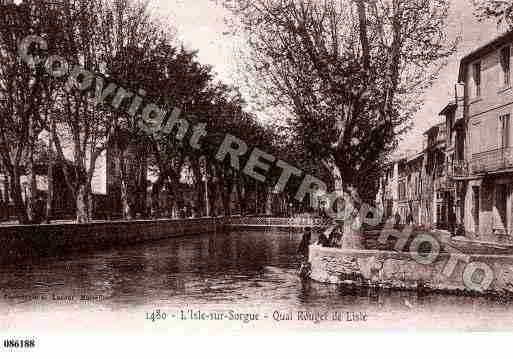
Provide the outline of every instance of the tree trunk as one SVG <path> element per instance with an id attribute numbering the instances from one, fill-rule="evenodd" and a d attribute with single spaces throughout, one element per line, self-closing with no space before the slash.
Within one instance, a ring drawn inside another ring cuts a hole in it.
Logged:
<path id="1" fill-rule="evenodd" d="M 160 194 L 162 186 L 163 180 L 162 175 L 159 175 L 156 182 L 152 185 L 151 198 L 151 217 L 154 218 L 159 218 L 161 214 L 160 211 Z"/>
<path id="2" fill-rule="evenodd" d="M 219 171 L 216 167 L 212 165 L 207 167 L 210 169 L 210 179 L 209 183 L 208 192 L 209 198 L 208 196 L 209 210 L 209 217 L 216 217 L 218 212 L 218 208 L 219 188 L 219 179 L 220 175 Z"/>
<path id="3" fill-rule="evenodd" d="M 172 202 L 172 207 L 171 212 L 172 218 L 180 218 L 180 213 L 179 202 L 176 197 L 175 197 Z"/>
<path id="4" fill-rule="evenodd" d="M 345 249 L 364 249 L 363 240 L 362 225 L 358 210 L 358 204 L 355 198 L 359 198 L 355 188 L 349 188 L 344 194 L 344 226 L 342 248 Z"/>
<path id="5" fill-rule="evenodd" d="M 201 182 L 200 183 L 195 185 L 195 192 L 192 199 L 191 203 L 192 211 L 192 218 L 197 218 L 201 216 L 201 210 L 200 205 L 202 193 L 202 189 Z"/>
<path id="6" fill-rule="evenodd" d="M 209 185 L 209 176 L 207 173 L 205 177 L 204 190 L 204 199 L 205 203 L 204 208 L 204 215 L 209 218 L 212 214 L 212 206 L 211 197 L 212 193 L 211 189 Z"/>
<path id="7" fill-rule="evenodd" d="M 258 215 L 259 208 L 258 203 L 258 184 L 255 180 L 255 182 L 253 190 L 253 206 L 254 208 L 253 213 L 254 215 Z"/>
<path id="8" fill-rule="evenodd" d="M 224 191 L 222 194 L 223 210 L 224 217 L 225 216 L 231 216 L 231 209 L 230 200 L 231 196 L 230 195 L 231 193 L 229 192 L 225 193 Z"/>
<path id="9" fill-rule="evenodd" d="M 37 198 L 37 187 L 35 167 L 34 160 L 33 151 L 33 145 L 29 146 L 30 152 L 26 168 L 28 184 L 27 188 L 26 208 L 28 220 L 31 223 L 35 223 L 38 219 L 37 206 L 36 202 Z"/>
<path id="10" fill-rule="evenodd" d="M 96 214 L 95 212 L 94 205 L 94 197 L 92 191 L 92 189 L 90 185 L 88 185 L 87 190 L 87 203 L 88 203 L 87 207 L 88 213 L 88 217 L 90 221 L 94 219 Z"/>
<path id="11" fill-rule="evenodd" d="M 343 221 L 343 226 L 342 249 L 364 249 L 362 231 L 359 213 L 358 209 L 360 205 L 359 196 L 356 188 L 348 185 L 344 185 L 340 167 L 333 163 L 329 165 L 335 188 L 335 192 L 337 201 L 336 206 L 336 219 L 339 221 Z M 343 200 L 343 204 L 339 203 Z"/>
<path id="12" fill-rule="evenodd" d="M 76 196 L 76 223 L 87 223 L 90 221 L 89 214 L 90 214 L 89 209 L 89 194 L 87 190 L 87 185 L 84 183 L 78 185 Z"/>
<path id="13" fill-rule="evenodd" d="M 177 209 L 178 205 L 176 199 L 176 185 L 173 177 L 169 176 L 165 182 L 166 192 L 166 199 L 165 210 L 164 210 L 166 218 L 175 218 L 177 215 Z"/>
<path id="14" fill-rule="evenodd" d="M 121 196 L 122 214 L 122 218 L 125 220 L 131 220 L 133 219 L 132 212 L 129 200 L 128 198 L 129 194 L 128 184 L 126 180 L 127 179 L 122 179 L 121 182 Z"/>
<path id="15" fill-rule="evenodd" d="M 10 198 L 9 194 L 10 190 L 9 185 L 9 179 L 8 175 L 4 172 L 4 185 L 2 191 L 2 197 L 3 195 L 2 202 L 3 203 L 2 210 L 2 220 L 9 220 L 9 206 Z"/>
<path id="16" fill-rule="evenodd" d="M 11 175 L 10 181 L 11 192 L 11 196 L 13 200 L 17 217 L 20 224 L 27 224 L 28 222 L 27 212 L 25 207 L 21 193 L 21 186 L 19 174 L 17 173 L 17 169 Z"/>
<path id="17" fill-rule="evenodd" d="M 146 158 L 145 158 L 139 162 L 137 166 L 137 171 L 135 187 L 136 187 L 134 201 L 135 199 L 135 207 L 136 213 L 139 213 L 142 218 L 147 218 L 147 214 L 148 210 L 147 205 L 147 171 L 146 173 L 147 163 Z M 142 155 L 145 156 L 145 152 L 143 150 Z"/>
<path id="18" fill-rule="evenodd" d="M 233 191 L 233 176 L 229 169 L 225 167 L 223 173 L 219 176 L 219 180 L 220 188 L 219 193 L 222 199 L 223 212 L 224 216 L 231 216 L 232 212 L 231 204 Z"/>
<path id="19" fill-rule="evenodd" d="M 200 167 L 198 161 L 193 161 L 192 166 L 193 171 L 195 180 L 194 185 L 195 189 L 194 194 L 192 201 L 192 217 L 195 218 L 199 217 L 202 213 L 204 200 L 203 201 L 204 191 L 204 187 L 202 179 Z"/>
<path id="20" fill-rule="evenodd" d="M 246 208 L 245 195 L 243 185 L 243 180 L 240 176 L 236 184 L 237 188 L 237 201 L 239 206 L 240 214 L 243 217 L 246 213 Z"/>
<path id="21" fill-rule="evenodd" d="M 209 212 L 211 217 L 216 217 L 218 212 L 218 193 L 219 185 L 217 177 L 212 177 L 210 184 L 209 193 L 209 200 L 210 210 Z"/>
<path id="22" fill-rule="evenodd" d="M 45 213 L 45 221 L 48 225 L 50 223 L 53 215 L 54 185 L 54 174 L 55 158 L 55 154 L 53 150 L 54 143 L 53 138 L 53 133 L 56 129 L 56 125 L 55 116 L 51 116 L 50 121 L 50 129 L 48 149 L 49 153 L 49 158 L 47 172 L 48 189 L 47 193 Z"/>
<path id="23" fill-rule="evenodd" d="M 120 195 L 122 214 L 122 218 L 125 220 L 133 220 L 133 211 L 131 207 L 130 194 L 130 187 L 128 182 L 130 181 L 128 173 L 127 162 L 126 157 L 124 151 L 120 150 L 118 152 L 118 159 L 120 171 Z"/>
<path id="24" fill-rule="evenodd" d="M 131 185 L 136 175 L 131 168 L 131 164 L 128 157 L 130 156 L 129 147 L 125 146 L 124 148 L 117 148 L 116 152 L 120 171 L 120 193 L 121 211 L 123 220 L 130 220 L 134 219 L 135 203 L 134 197 L 137 195 L 134 186 Z"/>
<path id="25" fill-rule="evenodd" d="M 54 193 L 54 178 L 53 169 L 55 163 L 54 156 L 52 149 L 52 143 L 50 139 L 49 154 L 49 161 L 48 165 L 47 174 L 48 188 L 46 201 L 45 220 L 46 223 L 50 223 L 52 218 L 53 205 Z"/>
<path id="26" fill-rule="evenodd" d="M 140 216 L 145 217 L 147 212 L 146 205 L 146 179 L 145 173 L 146 164 L 145 153 L 138 144 L 130 144 L 127 148 L 118 151 L 121 171 L 121 190 L 122 211 L 124 219 L 131 220 Z"/>
<path id="27" fill-rule="evenodd" d="M 273 213 L 272 212 L 273 194 L 272 187 L 268 187 L 266 202 L 265 207 L 265 214 L 268 216 L 272 216 Z"/>

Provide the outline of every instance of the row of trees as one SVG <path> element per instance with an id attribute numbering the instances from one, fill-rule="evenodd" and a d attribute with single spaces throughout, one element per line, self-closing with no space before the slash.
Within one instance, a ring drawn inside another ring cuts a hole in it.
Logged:
<path id="1" fill-rule="evenodd" d="M 88 222 L 92 216 L 92 182 L 99 156 L 108 148 L 116 155 L 121 178 L 121 199 L 123 217 L 132 218 L 141 206 L 137 192 L 146 189 L 146 179 L 135 174 L 128 158 L 128 151 L 135 146 L 148 157 L 150 171 L 156 179 L 152 186 L 152 213 L 159 217 L 162 189 L 166 188 L 175 207 L 180 203 L 180 183 L 187 172 L 196 192 L 193 209 L 196 214 L 205 213 L 204 187 L 203 178 L 215 178 L 210 183 L 213 202 L 221 198 L 225 212 L 229 211 L 229 196 L 235 184 L 242 209 L 246 201 L 244 197 L 254 187 L 260 194 L 269 193 L 268 189 L 244 178 L 225 163 L 219 163 L 213 158 L 226 133 L 230 133 L 263 150 L 274 152 L 278 132 L 259 124 L 254 116 L 244 111 L 245 104 L 238 90 L 215 81 L 212 69 L 198 62 L 195 52 L 184 49 L 172 35 L 171 31 L 150 14 L 146 3 L 126 0 L 65 0 L 57 4 L 41 0 L 6 6 L 1 26 L 0 49 L 0 152 L 3 169 L 8 177 L 10 195 L 14 202 L 18 219 L 22 224 L 34 221 L 36 214 L 36 169 L 41 150 L 40 139 L 45 132 L 50 140 L 43 159 L 47 162 L 49 185 L 47 207 L 49 215 L 54 191 L 51 181 L 54 164 L 59 164 L 75 202 L 77 222 Z M 165 109 L 181 108 L 183 115 L 192 123 L 207 122 L 207 135 L 199 150 L 191 148 L 186 138 L 178 140 L 175 132 L 164 138 L 146 135 L 136 124 L 141 120 L 139 114 L 128 115 L 126 108 L 111 107 L 113 94 L 106 85 L 112 82 L 143 96 L 145 103 L 154 103 Z M 50 77 L 44 63 L 32 66 L 18 57 L 18 47 L 22 39 L 31 34 L 42 36 L 48 43 L 48 53 L 60 55 L 71 64 L 77 64 L 102 76 L 91 93 L 80 91 L 80 84 L 69 76 L 58 78 Z M 20 179 L 25 174 L 29 181 L 27 197 L 23 202 Z M 106 98 L 98 103 L 98 91 L 102 91 Z"/>
<path id="2" fill-rule="evenodd" d="M 247 37 L 247 47 L 242 50 L 241 76 L 247 81 L 245 90 L 276 120 L 275 125 L 265 126 L 244 110 L 245 104 L 240 92 L 214 80 L 212 69 L 198 62 L 195 53 L 181 47 L 168 28 L 151 15 L 146 3 L 128 0 L 63 0 L 58 3 L 41 0 L 31 0 L 7 7 L 3 14 L 0 35 L 0 150 L 3 170 L 8 174 L 10 191 L 20 222 L 30 222 L 34 216 L 35 170 L 41 133 L 50 135 L 49 171 L 53 162 L 61 163 L 67 184 L 75 200 L 78 222 L 91 219 L 91 183 L 99 156 L 107 147 L 114 148 L 121 171 L 121 201 L 124 218 L 131 218 L 137 210 L 136 188 L 127 158 L 129 146 L 136 143 L 149 157 L 150 170 L 156 179 L 152 186 L 152 212 L 158 216 L 161 191 L 165 187 L 176 207 L 180 202 L 179 183 L 187 172 L 196 194 L 194 211 L 205 214 L 203 178 L 215 178 L 210 184 L 213 201 L 221 200 L 225 213 L 229 212 L 229 196 L 234 188 L 243 207 L 245 194 L 255 189 L 265 198 L 280 174 L 272 172 L 266 183 L 256 183 L 224 163 L 217 162 L 214 156 L 225 134 L 229 133 L 324 180 L 354 205 L 375 199 L 380 166 L 397 144 L 398 139 L 410 126 L 412 117 L 422 102 L 422 93 L 435 79 L 448 57 L 455 51 L 456 42 L 446 38 L 445 26 L 449 5 L 447 0 L 228 0 L 225 5 L 233 14 L 233 33 Z M 17 50 L 20 40 L 30 34 L 39 34 L 48 41 L 49 51 L 99 74 L 108 82 L 113 81 L 135 93 L 143 89 L 144 102 L 153 102 L 166 109 L 180 108 L 191 124 L 207 122 L 207 134 L 200 149 L 192 149 L 185 139 L 179 140 L 174 132 L 164 139 L 143 134 L 135 125 L 141 118 L 128 115 L 126 110 L 97 102 L 94 94 L 77 91 L 79 86 L 65 77 L 57 79 L 48 76 L 43 64 L 30 67 L 19 58 Z M 26 204 L 22 201 L 20 179 L 23 174 L 29 176 L 30 184 Z M 295 179 L 286 190 L 293 195 L 300 179 Z M 52 187 L 50 183 L 48 207 L 51 203 Z M 511 12 L 501 12 L 507 19 Z"/>
<path id="3" fill-rule="evenodd" d="M 48 54 L 59 54 L 73 64 L 79 64 L 90 70 L 109 76 L 113 71 L 112 64 L 119 60 L 123 48 L 148 41 L 156 41 L 155 34 L 150 33 L 152 24 L 146 15 L 142 5 L 123 2 L 85 1 L 64 1 L 60 2 L 34 1 L 24 1 L 19 5 L 9 4 L 3 6 L 0 45 L 2 75 L 0 79 L 1 100 L 0 119 L 2 167 L 8 176 L 10 193 L 15 205 L 17 217 L 21 223 L 34 221 L 36 214 L 36 196 L 37 192 L 35 162 L 36 147 L 43 131 L 47 132 L 51 140 L 48 150 L 50 154 L 48 166 L 49 174 L 48 209 L 52 205 L 53 190 L 51 181 L 54 160 L 60 162 L 67 185 L 75 200 L 77 212 L 77 221 L 86 222 L 90 216 L 91 183 L 97 159 L 112 139 L 116 126 L 115 115 L 98 106 L 88 94 L 72 91 L 73 83 L 66 83 L 66 78 L 57 79 L 48 76 L 44 62 L 37 65 L 25 63 L 18 54 L 18 46 L 26 36 L 33 34 L 43 37 L 48 44 Z M 24 204 L 21 195 L 20 177 L 24 174 L 28 177 L 29 188 Z M 68 148 L 73 154 L 68 161 Z"/>

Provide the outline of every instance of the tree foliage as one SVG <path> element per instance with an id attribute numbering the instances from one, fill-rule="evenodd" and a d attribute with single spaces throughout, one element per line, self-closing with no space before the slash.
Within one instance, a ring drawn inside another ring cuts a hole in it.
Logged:
<path id="1" fill-rule="evenodd" d="M 34 220 L 35 202 L 37 194 L 34 154 L 37 150 L 38 137 L 44 126 L 43 122 L 52 99 L 47 97 L 47 90 L 51 85 L 51 81 L 45 72 L 44 64 L 34 65 L 27 64 L 19 57 L 18 46 L 25 37 L 35 33 L 45 37 L 51 44 L 48 50 L 52 51 L 56 49 L 55 44 L 60 41 L 61 37 L 56 16 L 44 1 L 23 2 L 20 6 L 8 4 L 3 7 L 0 16 L 0 152 L 2 168 L 8 177 L 10 197 L 13 199 L 17 217 L 21 223 L 26 223 Z M 27 196 L 24 204 L 22 199 L 21 177 L 25 175 L 29 177 Z"/>
<path id="2" fill-rule="evenodd" d="M 60 163 L 66 184 L 73 198 L 77 222 L 87 222 L 93 218 L 92 180 L 97 170 L 97 159 L 107 150 L 116 161 L 119 169 L 122 215 L 128 219 L 146 211 L 146 185 L 145 170 L 133 171 L 135 161 L 141 170 L 148 163 L 152 179 L 152 204 L 155 216 L 169 215 L 186 201 L 183 191 L 184 173 L 188 174 L 187 184 L 194 192 L 190 206 L 195 214 L 231 214 L 232 193 L 237 193 L 239 210 L 244 214 L 249 210 L 261 213 L 272 194 L 271 190 L 280 173 L 271 173 L 267 183 L 261 184 L 231 167 L 229 161 L 220 162 L 214 157 L 227 133 L 236 136 L 248 144 L 249 149 L 256 147 L 283 159 L 301 161 L 300 149 L 293 157 L 276 126 L 261 125 L 256 115 L 246 111 L 246 104 L 240 91 L 217 80 L 211 67 L 200 63 L 196 52 L 185 49 L 162 23 L 149 12 L 147 3 L 133 0 L 65 0 L 54 4 L 41 1 L 24 1 L 20 6 L 12 5 L 13 10 L 29 12 L 28 19 L 17 17 L 20 26 L 14 29 L 2 22 L 0 44 L 1 70 L 0 85 L 0 153 L 2 160 L 2 170 L 8 174 L 11 194 L 17 205 L 21 223 L 30 219 L 30 198 L 22 199 L 20 176 L 31 176 L 31 190 L 36 194 L 34 165 L 39 161 L 37 145 L 45 131 L 49 141 L 45 160 L 48 164 L 48 175 L 51 179 L 54 160 Z M 142 96 L 142 107 L 153 103 L 170 114 L 177 107 L 190 125 L 184 138 L 177 138 L 177 129 L 165 136 L 152 135 L 140 128 L 144 123 L 140 110 L 135 114 L 127 111 L 128 101 L 122 106 L 111 106 L 116 90 L 98 103 L 97 94 L 111 84 Z M 58 78 L 49 75 L 44 62 L 34 66 L 27 65 L 18 57 L 17 46 L 28 33 L 42 36 L 48 44 L 48 54 L 57 55 L 70 65 L 69 72 Z M 71 75 L 76 66 L 95 75 L 94 84 L 88 91 L 80 89 L 79 80 Z M 203 123 L 207 126 L 199 148 L 194 148 L 189 141 L 193 128 Z M 130 158 L 129 147 L 139 147 L 140 162 Z M 249 151 L 241 160 L 243 164 L 249 157 Z M 48 203 L 52 203 L 50 182 Z M 169 197 L 162 198 L 164 188 Z M 163 211 L 158 207 L 162 202 L 165 207 Z"/>
<path id="3" fill-rule="evenodd" d="M 498 25 L 506 25 L 510 30 L 513 26 L 513 4 L 511 1 L 503 0 L 473 0 L 475 10 L 474 12 L 476 16 L 480 21 L 488 19 L 492 19 L 496 21 Z"/>
<path id="4" fill-rule="evenodd" d="M 447 40 L 444 33 L 448 4 L 446 0 L 407 0 L 374 1 L 346 0 L 341 1 L 287 0 L 240 0 L 230 7 L 237 17 L 248 40 L 249 49 L 243 70 L 252 74 L 252 88 L 256 89 L 259 96 L 267 99 L 267 106 L 285 108 L 290 115 L 289 123 L 299 144 L 310 157 L 321 161 L 332 175 L 335 187 L 354 188 L 366 199 L 375 198 L 377 170 L 380 164 L 397 145 L 398 136 L 408 129 L 411 119 L 420 104 L 423 90 L 435 80 L 445 60 L 455 49 L 455 43 Z"/>

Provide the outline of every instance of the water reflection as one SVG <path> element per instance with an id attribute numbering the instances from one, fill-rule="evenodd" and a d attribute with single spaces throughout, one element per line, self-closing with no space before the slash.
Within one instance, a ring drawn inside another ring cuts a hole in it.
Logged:
<path id="1" fill-rule="evenodd" d="M 72 304 L 49 300 L 37 302 L 21 296 L 84 295 L 103 296 L 105 300 L 87 304 L 92 306 L 116 309 L 157 303 L 171 307 L 190 306 L 209 306 L 215 304 L 229 304 L 236 307 L 281 308 L 303 310 L 354 310 L 370 312 L 376 318 L 381 318 L 388 324 L 423 317 L 435 321 L 439 318 L 464 322 L 470 318 L 481 320 L 480 325 L 486 327 L 486 320 L 500 318 L 513 327 L 512 304 L 499 302 L 485 298 L 477 298 L 437 295 L 419 295 L 413 292 L 379 291 L 368 289 L 351 289 L 311 282 L 301 282 L 295 274 L 300 260 L 296 253 L 300 235 L 280 232 L 237 232 L 228 234 L 216 234 L 166 240 L 102 252 L 87 253 L 54 259 L 42 259 L 38 263 L 11 265 L 0 269 L 0 305 L 3 309 L 21 305 L 55 306 Z"/>

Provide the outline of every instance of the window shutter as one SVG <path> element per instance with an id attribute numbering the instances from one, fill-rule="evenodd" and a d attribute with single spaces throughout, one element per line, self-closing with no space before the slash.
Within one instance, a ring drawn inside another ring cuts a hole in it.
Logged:
<path id="1" fill-rule="evenodd" d="M 504 140 L 503 145 L 504 147 L 508 147 L 510 146 L 509 139 L 509 126 L 510 119 L 509 121 L 510 115 L 508 114 L 506 115 L 504 115 L 503 126 L 503 136 Z"/>

